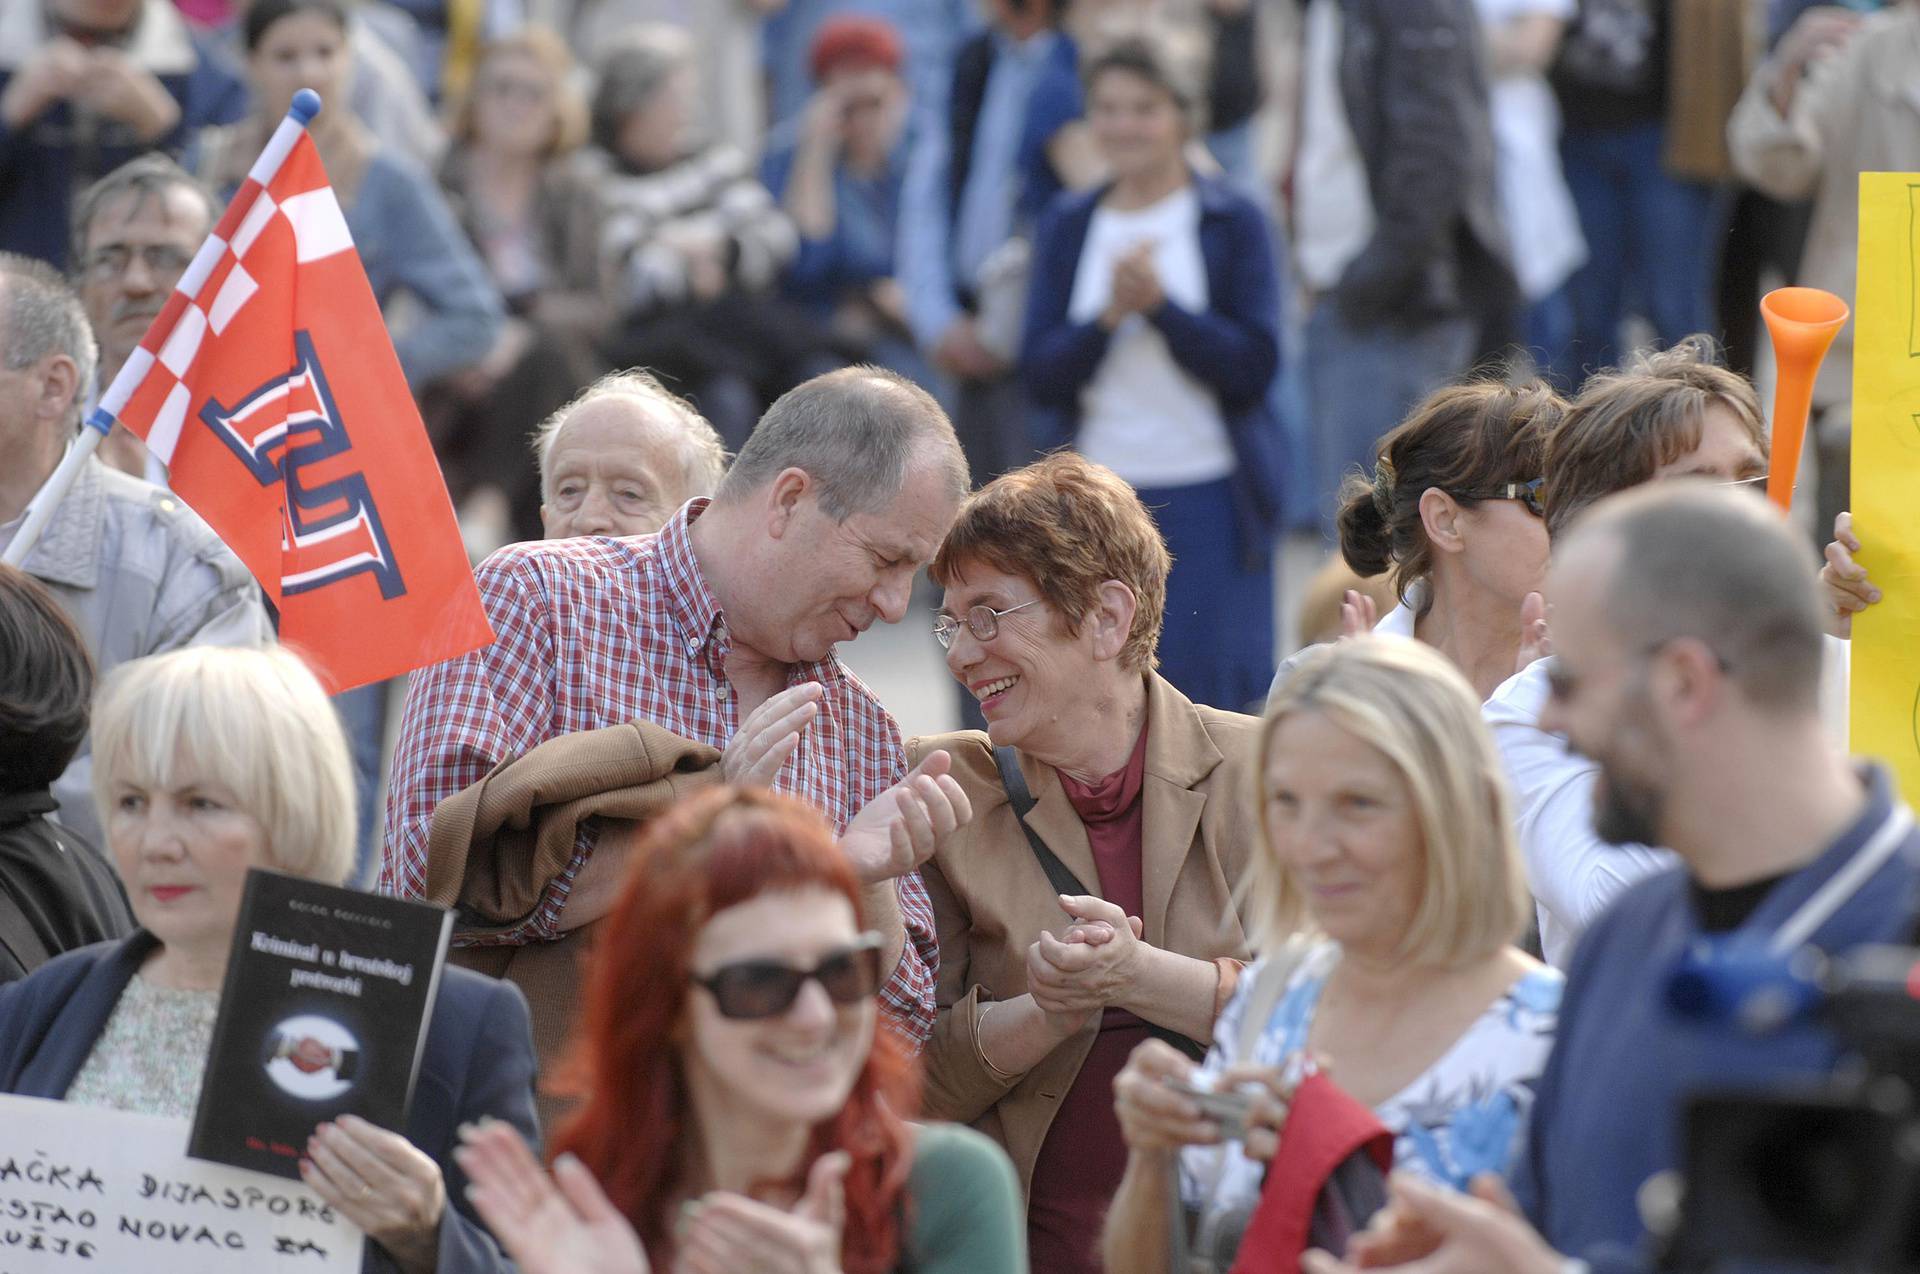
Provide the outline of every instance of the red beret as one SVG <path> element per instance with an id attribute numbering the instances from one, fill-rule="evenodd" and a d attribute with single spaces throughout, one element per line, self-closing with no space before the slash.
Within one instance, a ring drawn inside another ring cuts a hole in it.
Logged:
<path id="1" fill-rule="evenodd" d="M 855 15 L 842 15 L 829 19 L 818 28 L 810 49 L 810 72 L 816 84 L 843 66 L 877 67 L 892 72 L 899 72 L 903 56 L 900 37 L 892 25 L 881 18 Z"/>

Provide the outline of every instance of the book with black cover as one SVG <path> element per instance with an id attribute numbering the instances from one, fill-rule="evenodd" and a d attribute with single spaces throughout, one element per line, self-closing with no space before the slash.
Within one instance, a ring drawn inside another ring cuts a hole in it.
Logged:
<path id="1" fill-rule="evenodd" d="M 452 913 L 438 907 L 350 890 L 256 868 L 247 880 L 188 1149 L 188 1156 L 295 1179 L 308 1139 L 321 1122 L 352 1113 L 386 1129 L 402 1133 L 452 928 Z"/>

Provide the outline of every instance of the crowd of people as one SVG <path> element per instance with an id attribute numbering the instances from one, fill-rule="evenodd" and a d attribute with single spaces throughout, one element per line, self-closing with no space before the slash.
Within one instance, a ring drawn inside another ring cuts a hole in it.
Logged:
<path id="1" fill-rule="evenodd" d="M 1642 1188 L 1686 1163 L 1683 1116 L 1697 1091 L 1809 1083 L 1836 1070 L 1842 1041 L 1814 1020 L 1762 1034 L 1674 1015 L 1666 980 L 1701 949 L 1907 942 L 1920 912 L 1920 837 L 1887 769 L 1844 755 L 1850 619 L 1881 599 L 1846 508 L 1849 342 L 1838 343 L 1814 393 L 1812 506 L 1826 556 L 1758 496 L 1771 459 L 1750 311 L 1766 278 L 1852 292 L 1858 172 L 1920 169 L 1920 0 L 1843 7 L 1679 0 L 18 0 L 0 7 L 0 548 L 158 312 L 299 89 L 323 96 L 311 130 L 443 472 L 495 640 L 467 654 L 328 699 L 244 569 L 125 429 L 106 439 L 19 568 L 0 566 L 0 1092 L 178 1118 L 196 1107 L 247 871 L 258 866 L 448 907 L 454 933 L 405 1127 L 330 1119 L 304 1148 L 302 1181 L 365 1236 L 368 1270 L 566 1274 L 1221 1273 L 1255 1257 L 1318 1273 L 1651 1271 L 1670 1235 Z M 928 619 L 966 728 L 910 738 L 838 651 L 872 626 Z M 1291 649 L 1276 631 L 1276 559 L 1289 531 L 1332 542 Z"/>

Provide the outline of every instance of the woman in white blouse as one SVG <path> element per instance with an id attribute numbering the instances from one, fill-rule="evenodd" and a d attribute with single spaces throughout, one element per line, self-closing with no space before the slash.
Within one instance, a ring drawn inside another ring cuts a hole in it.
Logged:
<path id="1" fill-rule="evenodd" d="M 1168 50 L 1175 43 L 1132 36 L 1116 41 L 1084 63 L 1088 124 L 1114 180 L 1098 190 L 1061 195 L 1037 224 L 1021 366 L 1034 406 L 1035 440 L 1042 448 L 1066 444 L 1126 479 L 1153 513 L 1174 560 L 1159 651 L 1161 673 L 1193 701 L 1237 710 L 1261 697 L 1273 663 L 1271 539 L 1278 525 L 1279 435 L 1267 401 L 1277 364 L 1278 291 L 1269 228 L 1260 208 L 1220 180 L 1193 172 L 1186 155 L 1196 129 L 1200 76 Z"/>

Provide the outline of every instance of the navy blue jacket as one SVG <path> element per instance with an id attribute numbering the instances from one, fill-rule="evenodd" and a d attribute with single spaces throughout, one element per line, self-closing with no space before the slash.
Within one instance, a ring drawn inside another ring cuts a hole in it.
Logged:
<path id="1" fill-rule="evenodd" d="M 1263 559 L 1280 522 L 1283 458 L 1281 433 L 1269 403 L 1269 391 L 1278 369 L 1278 280 L 1267 219 L 1255 204 L 1220 180 L 1196 175 L 1194 185 L 1200 205 L 1199 242 L 1207 273 L 1209 309 L 1196 314 L 1169 300 L 1147 318 L 1160 330 L 1175 361 L 1216 394 L 1238 463 L 1232 478 L 1235 523 L 1242 551 L 1249 559 Z M 1041 450 L 1072 444 L 1078 431 L 1081 393 L 1107 355 L 1110 334 L 1096 322 L 1073 323 L 1066 315 L 1092 215 L 1111 187 L 1056 197 L 1036 226 L 1021 365 L 1033 406 L 1033 438 Z"/>
<path id="2" fill-rule="evenodd" d="M 1596 1274 L 1652 1269 L 1636 1195 L 1648 1177 L 1680 1166 L 1682 1115 L 1688 1096 L 1701 1090 L 1762 1090 L 1825 1079 L 1840 1053 L 1840 1043 L 1826 1026 L 1808 1023 L 1758 1038 L 1722 1022 L 1684 1020 L 1667 1008 L 1665 983 L 1684 951 L 1703 935 L 1685 872 L 1677 868 L 1641 881 L 1622 894 L 1582 937 L 1569 968 L 1554 1047 L 1538 1086 L 1525 1155 L 1513 1178 L 1514 1194 L 1538 1230 L 1560 1252 L 1589 1261 Z M 1920 887 L 1920 833 L 1909 833 L 1904 843 L 1813 934 L 1812 945 L 1833 954 L 1864 944 L 1908 941 Z M 1872 769 L 1869 802 L 1862 816 L 1814 861 L 1776 884 L 1745 923 L 1714 942 L 1764 944 L 1778 928 L 1870 841 L 1891 813 L 1894 797 L 1888 773 Z"/>
<path id="3" fill-rule="evenodd" d="M 490 1116 L 510 1123 L 537 1148 L 539 1134 L 532 1093 L 535 1063 L 527 1006 L 516 986 L 448 965 L 443 972 L 405 1131 L 408 1141 L 439 1163 L 449 1204 L 440 1228 L 439 1274 L 512 1274 L 517 1268 L 500 1250 L 466 1202 L 466 1180 L 452 1157 L 460 1125 Z M 0 1093 L 62 1100 L 92 1050 L 129 981 L 158 943 L 143 929 L 122 941 L 94 945 L 56 957 L 25 979 L 0 988 Z M 399 1268 L 371 1241 L 362 1268 L 369 1274 L 386 1274 Z"/>

